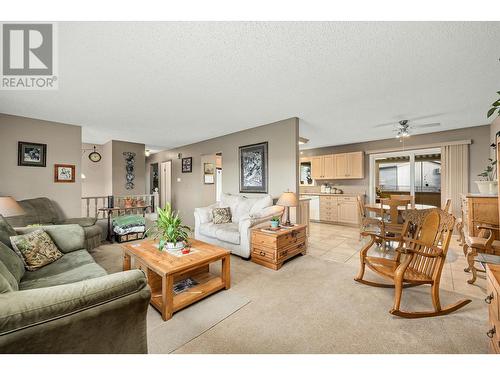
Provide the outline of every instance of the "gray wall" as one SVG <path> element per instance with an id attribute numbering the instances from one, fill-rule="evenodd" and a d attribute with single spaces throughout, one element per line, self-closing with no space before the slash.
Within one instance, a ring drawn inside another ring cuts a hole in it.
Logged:
<path id="1" fill-rule="evenodd" d="M 108 195 L 106 192 L 106 186 L 105 182 L 106 178 L 106 167 L 107 155 L 104 154 L 104 146 L 102 145 L 83 143 L 82 147 L 85 151 L 82 155 L 82 172 L 86 178 L 82 180 L 82 197 L 91 197 Z M 88 156 L 93 150 L 94 145 L 96 147 L 96 151 L 101 154 L 102 158 L 99 162 L 92 162 Z"/>
<path id="2" fill-rule="evenodd" d="M 113 140 L 112 143 L 112 195 L 122 196 L 131 195 L 141 195 L 146 193 L 145 164 L 145 145 L 143 144 L 128 142 Z M 137 155 L 135 157 L 134 172 L 135 176 L 134 183 L 135 187 L 131 190 L 127 190 L 125 186 L 126 182 L 126 163 L 122 152 L 133 152 Z"/>
<path id="3" fill-rule="evenodd" d="M 81 127 L 70 125 L 4 114 L 0 114 L 0 148 L 2 156 L 0 160 L 0 195 L 12 196 L 18 200 L 39 197 L 47 197 L 55 202 L 61 212 L 68 217 L 79 217 L 81 212 L 81 181 L 80 177 L 81 171 Z M 17 165 L 17 159 L 18 141 L 22 141 L 47 144 L 47 162 L 46 167 L 29 167 Z M 56 164 L 76 164 L 76 183 L 54 183 L 54 166 Z"/>
<path id="4" fill-rule="evenodd" d="M 469 158 L 470 171 L 469 182 L 469 191 L 474 193 L 478 191 L 474 181 L 478 179 L 477 174 L 481 172 L 484 168 L 490 153 L 489 147 L 490 141 L 490 125 L 479 126 L 447 131 L 437 132 L 419 135 L 413 135 L 405 141 L 405 147 L 409 149 L 424 145 L 464 140 L 471 139 L 473 143 L 470 145 Z M 394 138 L 381 140 L 337 146 L 326 147 L 306 150 L 301 151 L 301 157 L 337 153 L 356 151 L 366 151 L 398 148 L 402 146 L 400 142 Z M 338 180 L 334 182 L 341 186 L 352 187 L 356 186 L 368 191 L 369 181 L 369 156 L 365 154 L 365 178 L 358 180 Z"/>
<path id="5" fill-rule="evenodd" d="M 203 181 L 202 156 L 214 154 L 218 152 L 222 152 L 223 180 L 223 192 L 239 194 L 239 170 L 238 147 L 267 141 L 269 149 L 268 173 L 269 179 L 269 193 L 275 198 L 288 189 L 294 192 L 298 191 L 298 118 L 292 118 L 242 131 L 151 155 L 147 160 L 147 173 L 146 180 L 149 184 L 149 163 L 172 160 L 172 203 L 175 209 L 179 210 L 182 217 L 188 225 L 193 225 L 194 221 L 193 213 L 195 207 L 201 207 L 215 202 L 215 191 L 205 192 Z M 193 157 L 193 173 L 181 173 L 181 161 L 176 157 L 179 152 L 184 157 Z"/>
<path id="6" fill-rule="evenodd" d="M 145 194 L 146 185 L 145 178 L 145 145 L 143 144 L 121 141 L 112 140 L 103 145 L 95 145 L 98 152 L 101 153 L 102 158 L 100 162 L 96 163 L 89 160 L 88 155 L 94 144 L 83 144 L 83 149 L 90 149 L 82 155 L 82 171 L 86 175 L 86 179 L 82 183 L 82 189 L 83 197 L 115 195 L 121 196 L 126 195 L 140 195 Z M 127 151 L 136 153 L 135 162 L 135 178 L 134 182 L 135 188 L 127 191 L 125 187 L 126 179 L 125 159 L 122 153 Z"/>

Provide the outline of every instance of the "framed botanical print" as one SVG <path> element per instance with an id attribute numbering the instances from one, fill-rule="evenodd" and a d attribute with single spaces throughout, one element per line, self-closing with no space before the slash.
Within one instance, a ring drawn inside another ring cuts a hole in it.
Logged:
<path id="1" fill-rule="evenodd" d="M 192 171 L 192 157 L 185 157 L 187 158 L 182 158 L 182 173 L 191 173 Z"/>
<path id="2" fill-rule="evenodd" d="M 240 193 L 268 193 L 268 142 L 264 142 L 262 143 L 244 146 L 239 146 L 240 176 Z"/>
<path id="3" fill-rule="evenodd" d="M 18 144 L 18 166 L 46 167 L 46 161 L 47 145 L 43 144 L 28 142 L 24 142 L 20 141 Z"/>
<path id="4" fill-rule="evenodd" d="M 75 181 L 75 165 L 63 164 L 55 164 L 54 167 L 54 182 L 59 183 L 74 183 Z"/>

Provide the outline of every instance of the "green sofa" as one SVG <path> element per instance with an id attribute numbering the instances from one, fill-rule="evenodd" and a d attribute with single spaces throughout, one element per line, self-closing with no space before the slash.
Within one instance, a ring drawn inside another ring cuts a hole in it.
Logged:
<path id="1" fill-rule="evenodd" d="M 26 214 L 19 216 L 6 218 L 10 225 L 14 227 L 24 227 L 35 224 L 49 225 L 72 224 L 78 224 L 84 229 L 85 235 L 85 249 L 90 250 L 100 245 L 102 238 L 102 229 L 96 223 L 96 218 L 78 218 L 62 219 L 53 203 L 47 197 L 42 197 L 40 198 L 35 198 L 18 201 L 19 205 L 23 208 Z"/>
<path id="2" fill-rule="evenodd" d="M 144 273 L 138 269 L 108 275 L 105 270 L 96 263 L 84 247 L 84 229 L 77 224 L 49 226 L 43 227 L 64 255 L 58 260 L 35 271 L 26 271 L 21 258 L 11 249 L 9 236 L 28 232 L 38 228 L 24 228 L 15 230 L 0 216 L 0 353 L 147 353 L 146 316 L 151 294 Z"/>

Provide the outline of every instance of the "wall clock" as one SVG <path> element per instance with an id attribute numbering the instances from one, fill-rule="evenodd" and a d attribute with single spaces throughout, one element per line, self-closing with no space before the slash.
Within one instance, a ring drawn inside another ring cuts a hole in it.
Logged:
<path id="1" fill-rule="evenodd" d="M 93 150 L 89 155 L 89 159 L 93 162 L 98 162 L 100 161 L 102 157 L 100 153 L 96 151 L 96 145 L 95 147 L 94 145 Z"/>

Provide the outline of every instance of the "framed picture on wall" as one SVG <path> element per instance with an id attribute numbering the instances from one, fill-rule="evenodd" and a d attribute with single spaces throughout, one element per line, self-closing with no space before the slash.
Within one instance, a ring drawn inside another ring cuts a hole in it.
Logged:
<path id="1" fill-rule="evenodd" d="M 19 141 L 18 144 L 18 166 L 46 167 L 46 161 L 47 145 L 36 143 Z"/>
<path id="2" fill-rule="evenodd" d="M 205 174 L 204 177 L 204 183 L 207 184 L 214 184 L 215 182 L 214 178 L 214 174 Z"/>
<path id="3" fill-rule="evenodd" d="M 240 176 L 240 193 L 268 193 L 268 142 L 264 142 L 262 143 L 244 146 L 239 146 Z"/>
<path id="4" fill-rule="evenodd" d="M 182 173 L 191 173 L 192 171 L 192 157 L 185 157 L 187 158 L 182 158 Z"/>
<path id="5" fill-rule="evenodd" d="M 204 183 L 207 184 L 214 184 L 215 182 L 214 175 L 215 171 L 215 167 L 214 163 L 205 163 L 203 164 L 204 176 Z"/>
<path id="6" fill-rule="evenodd" d="M 63 164 L 55 164 L 54 167 L 54 182 L 59 183 L 74 183 L 75 181 L 75 165 Z"/>

